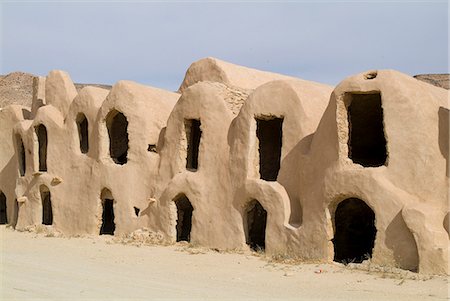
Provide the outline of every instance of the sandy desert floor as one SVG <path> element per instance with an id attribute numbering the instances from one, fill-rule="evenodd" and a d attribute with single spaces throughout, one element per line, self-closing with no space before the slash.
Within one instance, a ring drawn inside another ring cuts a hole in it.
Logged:
<path id="1" fill-rule="evenodd" d="M 260 257 L 250 254 L 221 253 L 210 250 L 197 249 L 181 245 L 169 246 L 139 246 L 125 245 L 113 242 L 111 236 L 72 238 L 47 237 L 43 234 L 18 232 L 0 225 L 1 260 L 0 300 L 81 300 L 174 300 L 350 300 L 446 300 L 448 296 L 448 277 L 424 277 L 413 273 L 401 274 L 378 272 L 369 272 L 359 269 L 352 269 L 339 264 L 309 264 L 291 265 L 270 262 Z"/>

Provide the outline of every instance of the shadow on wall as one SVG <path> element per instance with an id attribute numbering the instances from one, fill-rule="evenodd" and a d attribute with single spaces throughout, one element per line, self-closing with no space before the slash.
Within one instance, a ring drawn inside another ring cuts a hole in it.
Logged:
<path id="1" fill-rule="evenodd" d="M 7 212 L 7 201 L 6 197 L 4 193 L 0 191 L 0 224 L 6 224 L 8 223 Z"/>
<path id="2" fill-rule="evenodd" d="M 450 221 L 450 217 L 449 219 L 450 212 L 447 212 L 447 213 L 444 218 L 443 225 L 444 228 L 448 234 L 450 240 L 450 229 L 449 231 L 450 225 L 449 226 Z"/>
<path id="3" fill-rule="evenodd" d="M 386 229 L 385 234 L 386 235 L 385 242 L 387 247 L 393 251 L 394 258 L 396 263 L 400 268 L 409 270 L 417 272 L 419 264 L 419 258 L 417 246 L 414 238 L 412 234 L 406 224 L 404 220 L 400 211 L 394 218 Z"/>
<path id="4" fill-rule="evenodd" d="M 445 159 L 446 161 L 446 176 L 449 177 L 449 125 L 450 127 L 449 120 L 449 110 L 443 107 L 440 107 L 438 112 L 439 126 L 439 146 L 441 153 Z"/>
<path id="5" fill-rule="evenodd" d="M 278 179 L 279 183 L 286 187 L 286 186 L 290 185 L 292 187 L 298 187 L 297 179 L 300 179 L 301 175 L 300 174 L 302 168 L 299 164 L 299 157 L 308 151 L 314 134 L 310 134 L 298 142 L 284 157 L 281 163 L 280 173 Z M 286 191 L 289 197 L 290 205 L 291 212 L 289 218 L 289 224 L 293 227 L 297 228 L 301 226 L 303 221 L 303 208 L 301 202 L 299 198 L 296 194 L 291 192 L 291 189 L 287 189 Z"/>

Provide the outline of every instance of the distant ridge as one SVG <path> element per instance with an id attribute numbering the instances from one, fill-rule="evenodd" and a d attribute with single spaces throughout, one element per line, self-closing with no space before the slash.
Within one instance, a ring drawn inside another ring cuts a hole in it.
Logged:
<path id="1" fill-rule="evenodd" d="M 418 80 L 426 82 L 435 86 L 443 88 L 449 90 L 450 88 L 450 74 L 421 74 L 419 75 L 415 75 L 414 78 L 418 79 Z"/>
<path id="2" fill-rule="evenodd" d="M 32 100 L 33 86 L 33 78 L 35 75 L 28 73 L 17 71 L 19 72 L 13 72 L 6 75 L 0 75 L 0 108 L 4 107 L 11 104 L 16 104 L 31 107 Z M 78 91 L 87 86 L 92 86 L 101 88 L 109 90 L 111 89 L 111 85 L 95 84 L 86 84 L 76 83 L 75 86 Z"/>

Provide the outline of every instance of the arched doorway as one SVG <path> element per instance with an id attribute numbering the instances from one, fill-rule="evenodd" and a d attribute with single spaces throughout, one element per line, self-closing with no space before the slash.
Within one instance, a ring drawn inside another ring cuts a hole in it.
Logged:
<path id="1" fill-rule="evenodd" d="M 334 247 L 334 261 L 345 263 L 353 262 L 360 263 L 365 260 L 371 258 L 376 236 L 375 218 L 375 214 L 371 208 L 362 200 L 355 198 L 349 198 L 339 203 L 335 211 L 334 224 L 334 230 L 335 232 L 333 241 Z"/>
<path id="2" fill-rule="evenodd" d="M 0 192 L 0 224 L 6 224 L 8 223 L 7 212 L 7 200 L 5 194 L 2 192 Z"/>
<path id="3" fill-rule="evenodd" d="M 112 196 L 112 193 L 107 188 L 103 189 L 101 195 L 102 209 L 102 224 L 100 230 L 100 235 L 114 235 L 115 228 L 114 215 L 114 200 Z"/>
<path id="4" fill-rule="evenodd" d="M 51 195 L 49 190 L 47 186 L 41 184 L 40 189 L 40 193 L 42 204 L 42 224 L 45 225 L 52 225 L 53 221 L 53 217 L 51 199 Z"/>
<path id="5" fill-rule="evenodd" d="M 190 242 L 192 223 L 192 215 L 194 209 L 190 202 L 188 198 L 184 194 L 179 196 L 175 199 L 175 203 L 177 208 L 176 241 L 185 241 Z"/>
<path id="6" fill-rule="evenodd" d="M 246 242 L 250 247 L 252 249 L 256 251 L 260 251 L 265 249 L 265 241 L 267 218 L 267 212 L 257 200 L 253 200 L 249 202 L 246 208 L 245 215 L 245 223 L 244 227 L 246 230 Z"/>
<path id="7" fill-rule="evenodd" d="M 42 124 L 39 124 L 35 129 L 36 134 L 38 139 L 38 145 L 39 165 L 39 171 L 47 171 L 47 153 L 48 139 L 46 127 Z"/>
<path id="8" fill-rule="evenodd" d="M 128 146 L 129 142 L 127 128 L 128 130 L 128 123 L 127 119 L 123 113 L 114 110 L 110 112 L 106 118 L 106 124 L 108 132 L 110 143 L 110 155 L 114 162 L 121 165 L 127 163 Z"/>

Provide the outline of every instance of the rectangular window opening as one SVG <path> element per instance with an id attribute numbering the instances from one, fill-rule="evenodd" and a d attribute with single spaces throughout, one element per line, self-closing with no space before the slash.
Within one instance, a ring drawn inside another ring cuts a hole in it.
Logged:
<path id="1" fill-rule="evenodd" d="M 259 155 L 260 179 L 268 181 L 276 181 L 280 167 L 282 144 L 282 132 L 283 118 L 256 118 L 257 125 L 256 134 L 259 141 Z"/>
<path id="2" fill-rule="evenodd" d="M 348 104 L 348 113 L 349 135 L 348 141 L 349 157 L 354 163 L 359 164 L 365 167 L 376 167 L 385 165 L 387 158 L 387 152 L 386 141 L 384 132 L 382 103 L 380 91 L 368 94 L 347 93 L 346 98 L 346 102 Z"/>
<path id="3" fill-rule="evenodd" d="M 201 137 L 202 132 L 200 128 L 201 124 L 200 120 L 194 119 L 185 120 L 185 126 L 187 142 L 187 149 L 186 168 L 191 171 L 196 171 L 198 168 L 198 164 L 199 148 Z"/>

